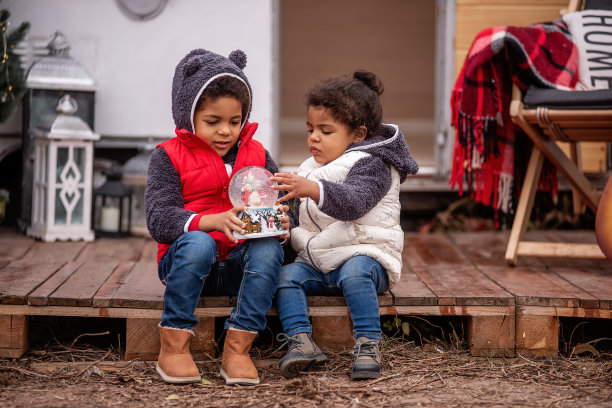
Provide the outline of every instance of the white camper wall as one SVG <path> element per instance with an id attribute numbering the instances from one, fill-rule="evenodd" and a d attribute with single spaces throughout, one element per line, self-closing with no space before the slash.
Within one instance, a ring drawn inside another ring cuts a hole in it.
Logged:
<path id="1" fill-rule="evenodd" d="M 226 56 L 233 50 L 240 48 L 247 54 L 248 61 L 245 72 L 253 88 L 254 104 L 251 120 L 261 123 L 256 137 L 275 156 L 278 137 L 274 111 L 274 80 L 275 70 L 273 52 L 274 0 L 170 0 L 161 14 L 149 21 L 135 21 L 122 14 L 115 0 L 0 0 L 0 8 L 7 8 L 11 13 L 10 21 L 14 28 L 24 21 L 30 22 L 31 26 L 28 37 L 37 40 L 51 38 L 56 30 L 62 31 L 71 47 L 70 55 L 84 65 L 90 72 L 97 84 L 95 114 L 95 131 L 103 136 L 124 137 L 171 137 L 174 133 L 170 100 L 171 81 L 176 63 L 193 48 L 205 48 Z M 13 119 L 0 126 L 0 134 L 20 133 L 20 120 Z"/>

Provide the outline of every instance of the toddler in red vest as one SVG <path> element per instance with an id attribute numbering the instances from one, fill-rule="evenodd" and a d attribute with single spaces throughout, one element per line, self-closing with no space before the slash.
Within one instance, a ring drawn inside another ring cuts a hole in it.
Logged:
<path id="1" fill-rule="evenodd" d="M 258 373 L 249 356 L 251 345 L 258 332 L 265 329 L 267 313 L 271 307 L 283 258 L 280 241 L 272 237 L 253 239 L 240 242 L 233 236 L 233 232 L 244 234 L 244 224 L 236 215 L 245 207 L 233 207 L 228 196 L 228 184 L 232 175 L 245 166 L 263 166 L 274 175 L 278 170 L 278 166 L 261 144 L 253 138 L 258 124 L 248 122 L 252 101 L 252 89 L 242 69 L 246 66 L 246 55 L 240 50 L 233 51 L 228 58 L 203 49 L 196 49 L 187 54 L 177 65 L 172 85 L 172 112 L 176 127 L 176 136 L 158 145 L 150 160 L 145 197 L 147 227 L 151 235 L 158 243 L 158 275 L 165 285 L 164 306 L 160 327 L 161 347 L 156 370 L 166 382 L 183 383 L 200 381 L 200 376 L 189 350 L 189 342 L 198 319 L 193 313 L 201 295 L 235 295 L 238 303 L 225 323 L 227 331 L 223 351 L 221 375 L 228 384 L 259 384 Z M 281 219 L 283 229 L 289 231 L 289 217 Z"/>

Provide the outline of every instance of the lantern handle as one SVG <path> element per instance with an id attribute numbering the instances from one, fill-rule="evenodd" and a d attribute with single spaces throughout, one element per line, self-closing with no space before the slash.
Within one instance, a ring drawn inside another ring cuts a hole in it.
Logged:
<path id="1" fill-rule="evenodd" d="M 57 112 L 67 115 L 72 115 L 78 110 L 78 105 L 77 101 L 68 94 L 66 94 L 59 100 L 57 108 Z"/>

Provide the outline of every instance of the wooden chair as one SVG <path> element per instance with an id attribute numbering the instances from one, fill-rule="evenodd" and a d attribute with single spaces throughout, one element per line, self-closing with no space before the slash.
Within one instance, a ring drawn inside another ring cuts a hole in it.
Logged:
<path id="1" fill-rule="evenodd" d="M 508 264 L 515 265 L 519 256 L 606 259 L 598 244 L 536 242 L 523 240 L 525 234 L 544 160 L 546 157 L 560 171 L 571 184 L 573 189 L 575 211 L 583 207 L 583 203 L 596 213 L 601 194 L 585 175 L 581 168 L 579 143 L 596 141 L 601 142 L 612 142 L 612 90 L 582 91 L 560 91 L 549 89 L 529 89 L 524 96 L 515 84 L 513 91 L 510 112 L 513 122 L 523 130 L 533 142 L 534 146 L 528 165 L 505 255 Z M 582 2 L 578 0 L 571 0 L 567 11 L 571 12 L 582 9 Z M 562 151 L 557 142 L 569 142 L 570 150 L 570 158 Z"/>

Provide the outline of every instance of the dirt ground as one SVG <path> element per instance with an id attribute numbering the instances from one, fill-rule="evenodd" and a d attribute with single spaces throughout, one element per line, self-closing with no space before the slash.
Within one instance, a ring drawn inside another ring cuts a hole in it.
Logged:
<path id="1" fill-rule="evenodd" d="M 20 359 L 0 359 L 0 407 L 102 407 L 113 406 L 136 407 L 152 406 L 244 407 L 440 407 L 444 406 L 529 407 L 612 407 L 612 355 L 606 353 L 575 355 L 553 359 L 539 359 L 522 357 L 507 359 L 470 357 L 467 351 L 443 342 L 427 342 L 421 347 L 406 339 L 386 336 L 382 345 L 383 359 L 383 376 L 377 380 L 351 381 L 349 376 L 352 360 L 350 352 L 333 353 L 328 351 L 329 362 L 318 370 L 290 380 L 280 376 L 277 364 L 284 351 L 275 353 L 272 347 L 257 346 L 252 352 L 260 373 L 261 384 L 257 386 L 226 386 L 218 374 L 219 360 L 197 362 L 204 381 L 193 385 L 167 385 L 155 373 L 155 362 L 123 361 L 115 347 L 102 348 L 79 344 L 75 339 L 72 343 L 33 348 Z"/>

